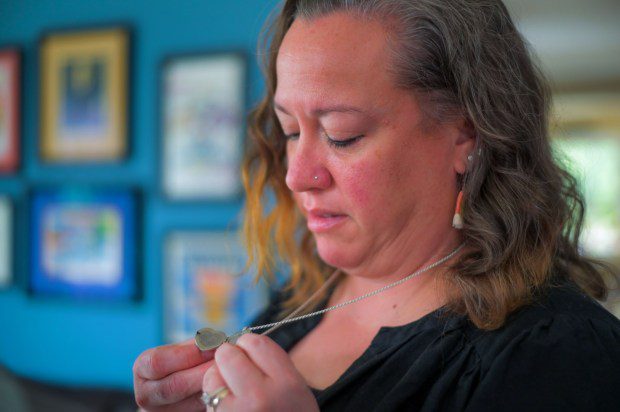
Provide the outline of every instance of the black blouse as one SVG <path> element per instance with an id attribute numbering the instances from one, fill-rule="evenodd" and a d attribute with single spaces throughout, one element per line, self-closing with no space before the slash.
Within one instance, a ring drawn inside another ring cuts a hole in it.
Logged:
<path id="1" fill-rule="evenodd" d="M 620 411 L 620 321 L 572 284 L 551 287 L 534 303 L 512 314 L 502 328 L 489 332 L 478 329 L 463 316 L 447 315 L 442 308 L 404 326 L 381 328 L 368 348 L 335 383 L 323 390 L 313 390 L 322 411 L 605 411 Z M 269 336 L 288 351 L 320 322 L 321 317 L 317 316 L 280 327 Z M 252 324 L 263 324 L 276 320 L 283 294 L 276 294 L 268 307 Z"/>

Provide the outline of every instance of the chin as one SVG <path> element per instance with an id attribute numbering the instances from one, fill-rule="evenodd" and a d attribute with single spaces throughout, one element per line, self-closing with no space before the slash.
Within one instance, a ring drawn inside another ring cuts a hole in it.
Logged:
<path id="1" fill-rule="evenodd" d="M 353 251 L 350 245 L 339 245 L 327 244 L 317 239 L 317 250 L 320 257 L 325 263 L 333 267 L 345 270 L 348 268 L 356 267 L 361 263 L 358 254 Z"/>

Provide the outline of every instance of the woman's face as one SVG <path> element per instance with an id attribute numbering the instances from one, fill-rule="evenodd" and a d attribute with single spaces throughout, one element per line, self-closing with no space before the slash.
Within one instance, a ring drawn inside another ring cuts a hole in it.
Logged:
<path id="1" fill-rule="evenodd" d="M 277 88 L 275 96 L 275 110 L 284 132 L 288 136 L 286 184 L 294 194 L 298 206 L 306 217 L 308 228 L 315 236 L 319 254 L 324 261 L 349 273 L 371 276 L 404 268 L 417 250 L 441 245 L 446 236 L 455 236 L 451 224 L 457 190 L 457 173 L 463 173 L 473 142 L 458 122 L 436 126 L 426 119 L 413 93 L 396 87 L 389 69 L 389 56 L 385 31 L 379 23 L 360 19 L 344 13 L 337 13 L 309 21 L 297 19 L 284 38 L 277 59 Z"/>

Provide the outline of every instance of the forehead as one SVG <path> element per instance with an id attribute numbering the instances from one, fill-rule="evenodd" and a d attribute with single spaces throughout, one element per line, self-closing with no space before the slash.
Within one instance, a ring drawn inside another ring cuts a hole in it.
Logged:
<path id="1" fill-rule="evenodd" d="M 311 53 L 322 52 L 328 54 L 337 54 L 350 57 L 358 55 L 371 55 L 373 51 L 377 51 L 382 48 L 373 46 L 382 46 L 386 36 L 382 25 L 375 19 L 364 18 L 355 14 L 346 12 L 337 12 L 309 19 L 296 18 L 287 32 L 280 48 L 280 54 L 293 51 L 299 52 L 303 50 Z M 302 50 L 298 49 L 303 44 Z"/>
<path id="2" fill-rule="evenodd" d="M 277 82 L 276 101 L 285 106 L 288 100 L 302 96 L 309 98 L 327 98 L 337 92 L 351 95 L 380 93 L 380 88 L 391 87 L 392 83 L 388 71 L 388 51 L 387 34 L 381 24 L 375 20 L 362 18 L 352 14 L 339 12 L 312 19 L 296 19 L 285 36 L 277 56 Z"/>

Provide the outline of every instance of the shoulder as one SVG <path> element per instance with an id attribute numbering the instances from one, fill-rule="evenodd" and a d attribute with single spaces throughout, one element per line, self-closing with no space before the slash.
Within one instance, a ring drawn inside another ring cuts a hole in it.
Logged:
<path id="1" fill-rule="evenodd" d="M 620 335 L 620 321 L 597 302 L 583 292 L 575 285 L 570 282 L 555 286 L 551 286 L 540 292 L 535 301 L 509 316 L 504 326 L 497 330 L 488 332 L 470 328 L 465 332 L 471 344 L 475 346 L 483 361 L 495 360 L 497 354 L 512 346 L 523 346 L 552 345 L 556 347 L 574 346 L 575 340 L 591 344 L 579 349 L 584 350 L 597 343 L 613 343 Z"/>
<path id="2" fill-rule="evenodd" d="M 466 331 L 467 339 L 480 358 L 480 383 L 478 400 L 488 405 L 493 404 L 500 408 L 509 404 L 531 410 L 544 409 L 544 405 L 555 407 L 562 405 L 572 410 L 587 410 L 595 405 L 601 410 L 607 410 L 617 403 L 613 395 L 620 382 L 620 321 L 571 283 L 548 288 L 535 302 L 511 315 L 503 328 L 488 332 L 472 329 Z"/>

